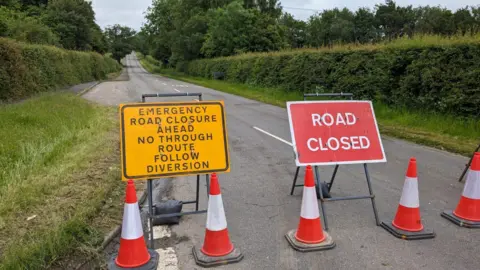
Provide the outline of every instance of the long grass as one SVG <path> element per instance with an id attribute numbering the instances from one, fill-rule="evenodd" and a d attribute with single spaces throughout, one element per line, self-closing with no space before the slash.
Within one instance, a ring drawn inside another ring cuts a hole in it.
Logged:
<path id="1" fill-rule="evenodd" d="M 455 35 L 450 37 L 438 35 L 423 35 L 419 34 L 414 36 L 413 38 L 405 37 L 398 38 L 390 41 L 386 41 L 375 43 L 370 43 L 362 44 L 358 43 L 334 44 L 330 46 L 312 47 L 307 47 L 299 49 L 291 49 L 269 52 L 251 52 L 241 53 L 236 55 L 216 58 L 216 59 L 229 58 L 252 58 L 267 55 L 271 56 L 278 55 L 298 54 L 298 52 L 334 52 L 357 51 L 374 51 L 389 48 L 419 48 L 431 46 L 446 46 L 458 44 L 467 44 L 471 43 L 478 44 L 480 43 L 480 33 L 473 35 Z"/>
<path id="2" fill-rule="evenodd" d="M 470 156 L 478 144 L 480 136 L 480 121 L 478 120 L 461 118 L 450 115 L 435 114 L 430 112 L 413 111 L 404 109 L 392 108 L 380 103 L 375 102 L 374 107 L 379 127 L 382 134 L 403 139 L 444 150 L 449 151 L 463 155 Z M 172 78 L 196 84 L 217 90 L 241 96 L 281 107 L 285 107 L 287 101 L 298 100 L 303 100 L 303 94 L 299 92 L 287 92 L 280 89 L 260 87 L 217 80 L 212 80 L 199 77 L 194 77 L 169 69 L 161 69 L 155 66 L 144 58 L 140 61 L 149 72 L 157 73 Z"/>
<path id="3" fill-rule="evenodd" d="M 70 93 L 47 93 L 16 104 L 0 105 L 0 138 L 0 198 L 0 269 L 38 269 L 48 267 L 75 250 L 79 253 L 86 251 L 85 247 L 93 247 L 103 240 L 102 230 L 92 225 L 92 221 L 113 190 L 117 190 L 122 184 L 119 177 L 115 110 L 111 108 L 100 107 Z"/>

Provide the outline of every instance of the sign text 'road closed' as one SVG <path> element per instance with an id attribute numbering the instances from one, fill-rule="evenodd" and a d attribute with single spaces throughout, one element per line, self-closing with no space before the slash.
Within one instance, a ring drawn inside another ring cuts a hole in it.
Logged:
<path id="1" fill-rule="evenodd" d="M 296 154 L 296 166 L 315 165 L 346 164 L 364 163 L 385 162 L 386 160 L 371 101 L 300 101 L 298 102 L 287 102 L 287 108 L 289 117 L 291 134 Z"/>
<path id="2" fill-rule="evenodd" d="M 204 102 L 145 103 L 120 105 L 122 157 L 122 179 L 149 179 L 170 176 L 201 174 L 216 172 L 226 172 L 230 171 L 224 105 L 223 101 L 206 101 Z"/>

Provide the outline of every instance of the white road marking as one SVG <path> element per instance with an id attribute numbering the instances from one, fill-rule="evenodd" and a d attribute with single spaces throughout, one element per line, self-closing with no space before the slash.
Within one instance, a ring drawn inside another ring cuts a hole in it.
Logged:
<path id="1" fill-rule="evenodd" d="M 180 92 L 180 91 L 174 88 L 174 89 L 176 92 Z"/>
<path id="2" fill-rule="evenodd" d="M 159 261 L 157 266 L 157 270 L 178 270 L 178 260 L 175 251 L 172 247 L 169 247 L 165 249 L 161 249 L 161 248 L 156 250 L 159 254 L 161 259 Z"/>
<path id="3" fill-rule="evenodd" d="M 293 146 L 293 144 L 292 143 L 285 140 L 279 137 L 268 132 L 257 127 L 253 126 L 253 128 L 259 131 L 276 139 L 288 145 Z"/>
<path id="4" fill-rule="evenodd" d="M 164 83 L 162 84 L 166 86 L 168 84 Z"/>
<path id="5" fill-rule="evenodd" d="M 154 226 L 154 230 L 153 231 L 154 235 L 154 239 L 160 239 L 166 237 L 171 237 L 171 233 L 169 227 L 165 225 L 163 226 Z"/>
<path id="6" fill-rule="evenodd" d="M 194 101 L 200 101 L 198 99 L 194 99 Z"/>
<path id="7" fill-rule="evenodd" d="M 178 259 L 175 251 L 173 247 L 168 247 L 166 248 L 160 248 L 155 250 L 159 253 L 161 259 L 157 266 L 157 270 L 178 270 Z M 168 225 L 161 225 L 159 226 L 154 226 L 153 229 L 154 239 L 156 240 L 168 237 L 171 237 L 171 231 Z M 149 228 L 149 223 L 147 223 L 147 227 Z"/>

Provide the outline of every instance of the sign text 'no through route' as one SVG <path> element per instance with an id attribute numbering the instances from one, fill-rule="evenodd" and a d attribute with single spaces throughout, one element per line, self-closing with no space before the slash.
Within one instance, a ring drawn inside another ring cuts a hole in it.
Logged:
<path id="1" fill-rule="evenodd" d="M 120 105 L 122 174 L 122 179 L 148 179 L 172 176 L 200 174 L 205 174 L 215 172 L 226 172 L 230 171 L 224 105 L 223 101 L 203 101 L 201 102 L 173 102 L 124 104 Z"/>

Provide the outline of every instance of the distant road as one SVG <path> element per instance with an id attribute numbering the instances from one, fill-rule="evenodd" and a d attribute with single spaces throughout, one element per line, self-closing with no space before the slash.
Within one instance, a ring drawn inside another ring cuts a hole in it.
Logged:
<path id="1" fill-rule="evenodd" d="M 123 102 L 139 102 L 143 93 L 203 92 L 205 100 L 225 100 L 231 163 L 231 173 L 219 175 L 231 241 L 246 255 L 240 263 L 220 267 L 220 269 L 454 269 L 480 269 L 480 239 L 478 230 L 460 228 L 439 216 L 443 210 L 456 207 L 464 184 L 456 182 L 468 159 L 456 155 L 399 140 L 383 137 L 388 163 L 369 166 L 380 218 L 389 220 L 393 218 L 399 202 L 409 159 L 413 156 L 417 158 L 419 179 L 420 205 L 424 225 L 435 230 L 437 238 L 426 240 L 405 241 L 396 238 L 380 227 L 376 227 L 370 200 L 327 202 L 326 207 L 330 232 L 337 245 L 333 250 L 300 254 L 290 247 L 284 236 L 288 230 L 296 228 L 299 222 L 302 189 L 297 187 L 293 197 L 289 195 L 295 168 L 286 110 L 259 102 L 151 74 L 144 70 L 134 55 L 129 55 L 126 60 L 130 77 L 129 82 L 106 82 L 98 85 L 84 97 L 108 105 L 116 105 Z M 171 227 L 173 241 L 167 241 L 174 246 L 180 269 L 198 269 L 191 254 L 191 247 L 202 243 L 205 231 L 206 214 L 183 217 L 180 225 Z M 336 196 L 365 195 L 368 191 L 362 165 L 340 166 L 332 194 Z M 195 197 L 194 177 L 173 179 L 173 188 L 172 197 L 179 200 L 189 200 Z M 329 167 L 321 170 L 322 181 L 328 181 L 333 168 Z M 205 189 L 201 188 L 202 207 L 205 207 Z M 300 184 L 303 180 L 303 171 L 299 176 Z M 180 98 L 187 101 L 193 98 Z M 190 205 L 183 209 L 192 209 Z"/>

